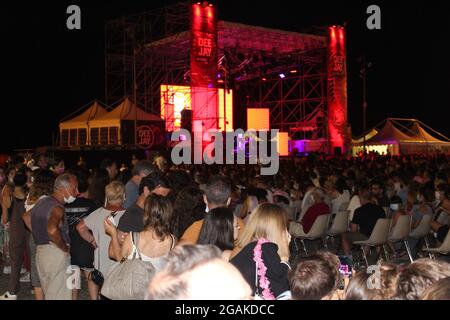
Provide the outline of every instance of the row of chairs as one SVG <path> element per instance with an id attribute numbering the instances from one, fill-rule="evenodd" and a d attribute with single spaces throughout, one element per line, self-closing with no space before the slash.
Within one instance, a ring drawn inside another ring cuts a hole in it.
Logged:
<path id="1" fill-rule="evenodd" d="M 387 260 L 389 259 L 385 245 L 389 242 L 394 243 L 402 242 L 405 246 L 410 261 L 413 262 L 413 257 L 408 242 L 408 238 L 425 241 L 425 249 L 429 254 L 431 258 L 435 257 L 431 253 L 438 253 L 445 254 L 450 252 L 450 231 L 449 233 L 439 248 L 430 248 L 427 237 L 430 232 L 432 215 L 425 215 L 417 228 L 411 231 L 411 218 L 408 214 L 399 217 L 395 226 L 391 229 L 391 218 L 379 219 L 376 224 L 371 235 L 368 240 L 355 242 L 355 244 L 360 245 L 366 265 L 368 265 L 367 258 L 364 248 L 365 246 L 374 247 L 382 247 Z M 299 223 L 294 221 L 290 223 L 290 230 L 297 251 L 299 250 L 297 241 L 300 240 L 305 254 L 309 255 L 304 240 L 322 240 L 325 248 L 327 248 L 327 241 L 340 236 L 344 233 L 348 232 L 349 222 L 349 210 L 338 212 L 334 218 L 329 228 L 331 215 L 320 215 L 315 221 L 310 231 L 306 235 L 301 228 L 293 228 L 291 224 Z"/>

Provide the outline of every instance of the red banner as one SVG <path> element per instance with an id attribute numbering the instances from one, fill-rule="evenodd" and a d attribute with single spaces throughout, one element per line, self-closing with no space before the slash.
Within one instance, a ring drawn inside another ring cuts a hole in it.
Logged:
<path id="1" fill-rule="evenodd" d="M 191 8 L 191 45 L 190 60 L 191 82 L 191 87 L 202 87 L 215 88 L 217 85 L 217 22 L 215 9 L 212 5 L 202 4 L 193 4 Z"/>

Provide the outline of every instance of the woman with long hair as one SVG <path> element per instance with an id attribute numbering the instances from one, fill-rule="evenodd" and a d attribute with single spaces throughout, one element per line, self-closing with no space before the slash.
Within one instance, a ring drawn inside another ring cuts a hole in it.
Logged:
<path id="1" fill-rule="evenodd" d="M 175 235 L 179 240 L 188 227 L 192 225 L 196 221 L 200 220 L 204 218 L 205 214 L 206 205 L 203 198 L 203 191 L 195 187 L 188 187 L 181 190 L 178 195 L 175 201 L 174 206 L 173 213 L 172 226 L 171 230 L 173 231 Z"/>
<path id="2" fill-rule="evenodd" d="M 283 294 L 289 291 L 288 274 L 290 267 L 288 263 L 289 255 L 289 245 L 291 237 L 287 229 L 287 214 L 285 210 L 276 204 L 264 203 L 256 208 L 249 218 L 244 229 L 237 242 L 238 253 L 229 261 L 238 268 L 253 290 L 253 293 L 267 300 L 278 298 Z"/>
<path id="3" fill-rule="evenodd" d="M 157 271 L 161 269 L 164 265 L 166 256 L 175 245 L 176 240 L 170 230 L 173 211 L 172 205 L 169 198 L 154 194 L 152 194 L 145 200 L 144 213 L 144 229 L 140 232 L 130 232 L 121 247 L 118 240 L 116 227 L 107 219 L 105 221 L 105 230 L 107 234 L 111 236 L 111 240 L 109 250 L 109 256 L 116 261 L 120 261 L 123 259 L 132 259 L 135 252 L 138 250 L 143 261 L 151 262 Z"/>
<path id="4" fill-rule="evenodd" d="M 209 244 L 217 246 L 222 252 L 222 258 L 228 262 L 232 251 L 234 247 L 234 242 L 237 238 L 239 233 L 239 224 L 236 218 L 230 209 L 225 207 L 220 207 L 211 210 L 207 215 L 206 213 L 197 244 Z"/>

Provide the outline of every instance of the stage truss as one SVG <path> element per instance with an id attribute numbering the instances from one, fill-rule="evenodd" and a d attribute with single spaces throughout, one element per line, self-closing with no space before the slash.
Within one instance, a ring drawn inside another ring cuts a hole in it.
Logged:
<path id="1" fill-rule="evenodd" d="M 245 128 L 247 107 L 271 108 L 271 127 L 287 132 L 292 139 L 327 139 L 327 40 L 325 31 L 322 35 L 311 35 L 258 27 L 223 21 L 218 21 L 218 69 L 221 88 L 234 90 L 235 127 Z M 112 104 L 125 96 L 129 96 L 148 112 L 160 115 L 161 85 L 190 85 L 189 56 L 190 39 L 189 24 L 189 10 L 190 2 L 185 2 L 152 11 L 107 22 L 105 28 L 105 100 L 107 104 Z M 285 74 L 284 79 L 280 78 L 280 74 Z"/>

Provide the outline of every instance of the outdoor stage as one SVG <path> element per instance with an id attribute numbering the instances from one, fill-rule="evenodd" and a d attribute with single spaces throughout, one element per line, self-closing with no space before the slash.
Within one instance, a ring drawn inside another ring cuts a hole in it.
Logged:
<path id="1" fill-rule="evenodd" d="M 140 137 L 161 136 L 161 132 L 155 133 L 156 122 L 163 119 L 166 135 L 181 128 L 193 131 L 248 129 L 263 130 L 278 129 L 283 135 L 282 143 L 288 154 L 294 151 L 307 152 L 345 153 L 350 151 L 351 131 L 347 121 L 347 87 L 345 30 L 338 26 L 324 27 L 315 34 L 307 34 L 266 28 L 219 20 L 216 7 L 206 2 L 193 4 L 187 2 L 106 22 L 105 42 L 106 46 L 105 102 L 99 110 L 86 112 L 89 105 L 75 113 L 79 115 L 84 110 L 82 119 L 65 118 L 60 127 L 59 145 L 67 149 L 89 146 L 93 148 L 108 145 L 126 145 L 141 146 Z M 142 148 L 152 150 L 160 148 L 148 143 Z M 122 106 L 128 100 L 129 106 Z"/>

